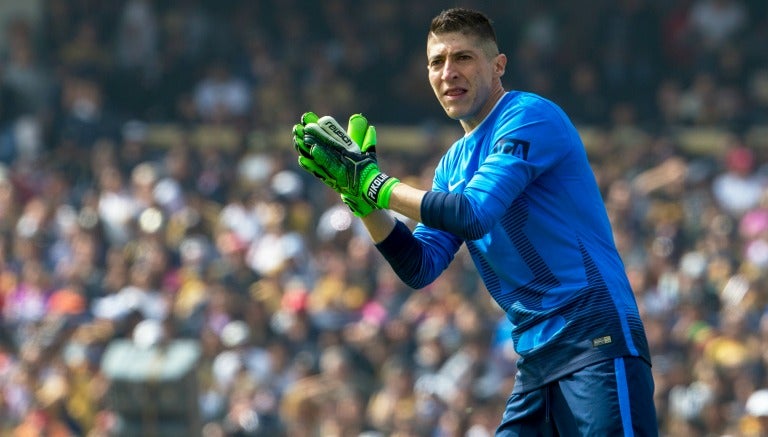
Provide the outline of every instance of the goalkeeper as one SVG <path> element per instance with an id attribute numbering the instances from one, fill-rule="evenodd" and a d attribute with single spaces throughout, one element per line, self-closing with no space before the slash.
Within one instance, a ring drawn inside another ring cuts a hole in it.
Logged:
<path id="1" fill-rule="evenodd" d="M 519 358 L 516 381 L 497 430 L 499 436 L 561 435 L 574 436 L 658 435 L 648 345 L 636 302 L 615 244 L 606 211 L 582 143 L 574 126 L 559 107 L 536 94 L 504 90 L 501 80 L 508 59 L 498 51 L 494 30 L 486 15 L 458 7 L 439 13 L 432 21 L 427 38 L 428 77 L 436 97 L 449 117 L 459 122 L 466 133 L 444 155 L 436 168 L 432 189 L 426 192 L 405 184 L 381 171 L 375 156 L 376 132 L 361 115 L 350 116 L 347 132 L 332 118 L 306 113 L 292 131 L 301 166 L 338 192 L 357 216 L 361 217 L 375 244 L 400 278 L 412 288 L 421 288 L 432 282 L 449 265 L 460 246 L 465 243 L 490 294 L 506 313 L 513 326 L 511 334 Z M 396 211 L 418 222 L 413 231 L 384 210 Z"/>

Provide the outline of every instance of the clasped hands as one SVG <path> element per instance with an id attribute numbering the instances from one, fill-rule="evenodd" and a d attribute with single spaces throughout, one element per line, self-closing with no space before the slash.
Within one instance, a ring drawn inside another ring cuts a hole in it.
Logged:
<path id="1" fill-rule="evenodd" d="M 376 154 L 376 131 L 374 126 L 369 124 L 367 119 L 359 113 L 350 116 L 346 132 L 331 116 L 318 117 L 313 111 L 302 114 L 300 123 L 295 125 L 292 132 L 293 145 L 299 154 L 298 161 L 300 167 L 312 174 L 341 195 L 341 199 L 351 210 L 355 216 L 364 217 L 377 209 L 388 209 L 390 196 L 393 188 L 399 183 L 398 179 L 387 175 L 379 169 Z"/>

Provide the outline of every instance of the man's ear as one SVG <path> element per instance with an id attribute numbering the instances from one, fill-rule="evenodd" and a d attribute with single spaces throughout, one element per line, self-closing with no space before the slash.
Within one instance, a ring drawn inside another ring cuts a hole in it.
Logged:
<path id="1" fill-rule="evenodd" d="M 505 54 L 501 53 L 496 56 L 494 63 L 494 70 L 498 77 L 504 76 L 505 71 L 507 62 L 507 58 Z"/>

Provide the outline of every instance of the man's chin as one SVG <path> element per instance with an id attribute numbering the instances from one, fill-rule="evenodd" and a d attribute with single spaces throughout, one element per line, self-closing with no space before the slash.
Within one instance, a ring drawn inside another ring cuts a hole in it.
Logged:
<path id="1" fill-rule="evenodd" d="M 459 108 L 451 107 L 444 107 L 444 110 L 447 116 L 453 120 L 458 121 L 462 120 L 466 116 L 465 112 L 458 109 Z"/>

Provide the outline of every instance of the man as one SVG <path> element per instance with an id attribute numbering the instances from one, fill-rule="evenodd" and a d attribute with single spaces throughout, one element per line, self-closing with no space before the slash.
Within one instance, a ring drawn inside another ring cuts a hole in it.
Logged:
<path id="1" fill-rule="evenodd" d="M 431 283 L 448 265 L 462 244 L 466 244 L 487 288 L 513 324 L 512 335 L 519 358 L 517 380 L 496 433 L 501 436 L 562 435 L 658 435 L 649 352 L 637 306 L 614 241 L 605 208 L 579 135 L 567 116 L 553 103 L 531 93 L 504 90 L 501 80 L 508 58 L 499 52 L 492 23 L 480 12 L 457 8 L 441 12 L 432 21 L 427 40 L 428 78 L 447 116 L 459 122 L 466 132 L 438 162 L 431 191 L 421 191 L 381 172 L 375 157 L 376 131 L 360 114 L 351 116 L 347 135 L 334 119 L 306 113 L 294 128 L 294 145 L 300 153 L 299 164 L 339 192 L 344 200 L 363 221 L 378 249 L 405 283 L 416 289 Z M 418 222 L 413 232 L 383 210 L 393 210 Z"/>

